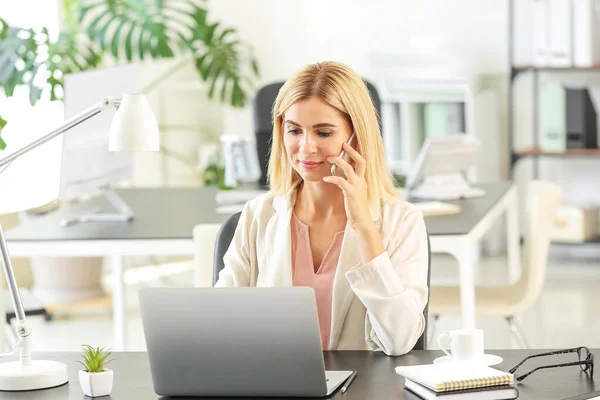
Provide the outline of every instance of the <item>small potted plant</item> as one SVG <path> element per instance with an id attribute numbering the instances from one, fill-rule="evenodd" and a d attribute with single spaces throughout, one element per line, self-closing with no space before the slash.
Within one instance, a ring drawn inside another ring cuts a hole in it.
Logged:
<path id="1" fill-rule="evenodd" d="M 95 397 L 105 396 L 110 394 L 113 386 L 113 371 L 105 367 L 111 360 L 107 360 L 111 353 L 103 348 L 94 348 L 88 345 L 82 345 L 84 350 L 82 355 L 83 361 L 77 361 L 84 366 L 84 370 L 79 370 L 79 378 L 81 389 L 86 396 Z"/>

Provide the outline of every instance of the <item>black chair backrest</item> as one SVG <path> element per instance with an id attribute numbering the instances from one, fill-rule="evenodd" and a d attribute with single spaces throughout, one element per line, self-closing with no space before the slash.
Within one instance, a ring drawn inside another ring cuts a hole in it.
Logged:
<path id="1" fill-rule="evenodd" d="M 425 326 L 424 330 L 422 334 L 416 343 L 413 349 L 416 350 L 425 350 L 427 345 L 428 315 L 428 310 L 430 294 L 430 290 L 428 291 L 428 296 L 426 305 L 423 312 L 424 317 L 425 321 Z M 429 234 L 427 232 L 428 259 L 428 264 L 427 269 L 428 267 L 427 278 L 427 285 L 428 289 L 430 289 L 431 264 L 431 250 Z"/>
<path id="2" fill-rule="evenodd" d="M 256 143 L 256 147 L 261 173 L 259 181 L 262 185 L 267 185 L 267 172 L 271 146 L 271 139 L 273 127 L 272 118 L 272 110 L 276 98 L 284 82 L 277 82 L 265 86 L 259 89 L 255 95 L 252 102 L 253 110 L 254 128 Z"/>
<path id="3" fill-rule="evenodd" d="M 229 217 L 222 225 L 218 231 L 215 243 L 213 266 L 213 287 L 218 279 L 218 274 L 224 267 L 223 257 L 228 249 L 232 240 L 241 214 L 241 212 L 238 212 Z"/>
<path id="4" fill-rule="evenodd" d="M 281 87 L 283 86 L 284 82 L 277 82 L 262 87 L 256 93 L 253 99 L 252 105 L 253 109 L 254 130 L 256 141 L 256 148 L 261 172 L 261 176 L 259 182 L 263 185 L 267 185 L 267 172 L 271 146 L 271 138 L 273 129 L 272 112 L 273 105 Z M 371 83 L 365 81 L 377 113 L 380 127 L 381 129 L 381 103 L 380 98 L 376 89 Z"/>
<path id="5" fill-rule="evenodd" d="M 233 238 L 241 213 L 239 212 L 226 219 L 228 220 L 222 225 L 217 234 L 214 253 L 213 276 L 213 286 L 217 282 L 219 273 L 224 267 L 223 257 L 228 249 Z M 418 340 L 413 349 L 418 350 L 423 350 L 426 348 L 427 340 L 427 322 L 428 318 L 429 290 L 428 295 L 427 303 L 424 310 L 424 317 L 426 322 L 424 332 Z M 427 235 L 428 251 L 428 263 L 427 286 L 430 287 L 431 257 L 429 234 Z"/>

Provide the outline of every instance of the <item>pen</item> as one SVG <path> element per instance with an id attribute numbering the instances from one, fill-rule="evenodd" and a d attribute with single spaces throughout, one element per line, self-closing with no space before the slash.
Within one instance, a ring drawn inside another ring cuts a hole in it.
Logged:
<path id="1" fill-rule="evenodd" d="M 344 385 L 341 389 L 341 393 L 345 393 L 350 385 L 356 377 L 357 375 L 357 371 L 354 371 L 347 380 Z"/>

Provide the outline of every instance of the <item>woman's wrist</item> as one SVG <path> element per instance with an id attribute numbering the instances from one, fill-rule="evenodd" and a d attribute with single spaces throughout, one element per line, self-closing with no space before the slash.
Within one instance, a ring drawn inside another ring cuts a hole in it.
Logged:
<path id="1" fill-rule="evenodd" d="M 369 218 L 362 222 L 356 222 L 352 224 L 352 228 L 360 235 L 365 234 L 371 234 L 376 231 L 377 231 L 377 227 L 375 223 L 372 219 Z"/>
<path id="2" fill-rule="evenodd" d="M 381 236 L 374 221 L 370 221 L 370 224 L 366 224 L 355 228 L 359 236 L 361 260 L 363 265 L 368 263 L 385 251 Z"/>

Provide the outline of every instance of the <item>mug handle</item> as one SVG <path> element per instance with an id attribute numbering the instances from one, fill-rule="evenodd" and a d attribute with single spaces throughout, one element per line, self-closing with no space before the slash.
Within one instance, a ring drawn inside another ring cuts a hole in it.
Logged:
<path id="1" fill-rule="evenodd" d="M 446 338 L 451 341 L 451 337 L 447 334 L 441 334 L 438 336 L 437 343 L 438 345 L 447 356 L 451 359 L 452 359 L 452 356 L 447 350 L 441 343 L 441 342 L 443 338 Z"/>

